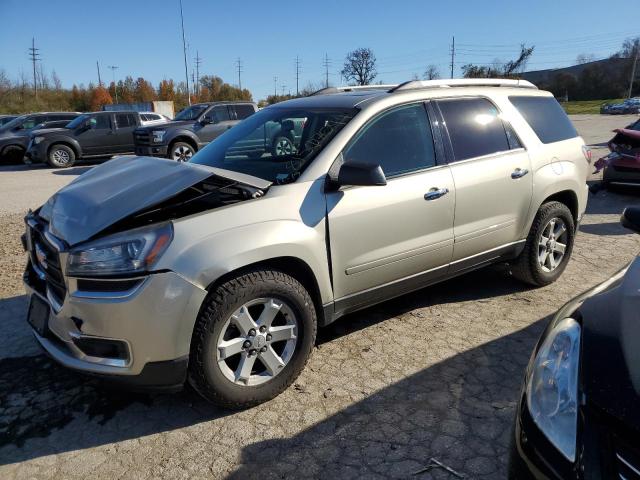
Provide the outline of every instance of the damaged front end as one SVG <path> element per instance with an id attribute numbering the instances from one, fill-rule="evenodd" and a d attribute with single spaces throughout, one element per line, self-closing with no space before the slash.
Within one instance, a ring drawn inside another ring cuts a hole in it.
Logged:
<path id="1" fill-rule="evenodd" d="M 595 193 L 603 186 L 631 186 L 640 187 L 640 121 L 626 128 L 613 130 L 617 134 L 607 143 L 610 153 L 603 157 L 597 160 L 594 164 L 595 169 L 594 174 L 603 171 L 603 180 L 600 184 L 596 184 L 591 187 L 591 191 Z"/>

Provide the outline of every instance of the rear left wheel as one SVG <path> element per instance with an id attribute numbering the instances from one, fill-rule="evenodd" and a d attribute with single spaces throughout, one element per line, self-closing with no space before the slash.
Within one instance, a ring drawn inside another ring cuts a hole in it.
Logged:
<path id="1" fill-rule="evenodd" d="M 246 408 L 274 398 L 284 390 L 298 377 L 309 357 L 315 341 L 317 326 L 314 304 L 305 288 L 291 276 L 277 271 L 259 270 L 239 276 L 224 283 L 208 295 L 195 326 L 192 342 L 189 366 L 189 380 L 196 390 L 209 401 L 230 408 Z"/>

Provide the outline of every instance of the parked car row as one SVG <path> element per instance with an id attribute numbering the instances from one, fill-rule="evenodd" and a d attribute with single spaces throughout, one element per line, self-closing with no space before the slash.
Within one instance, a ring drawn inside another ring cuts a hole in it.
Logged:
<path id="1" fill-rule="evenodd" d="M 619 115 L 624 114 L 636 114 L 640 113 L 640 98 L 636 97 L 625 100 L 624 102 L 615 104 L 603 104 L 600 109 L 600 113 L 603 114 Z"/>

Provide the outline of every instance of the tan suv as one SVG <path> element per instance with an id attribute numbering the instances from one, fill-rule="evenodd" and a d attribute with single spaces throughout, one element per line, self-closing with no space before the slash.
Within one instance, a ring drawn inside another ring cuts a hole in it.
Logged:
<path id="1" fill-rule="evenodd" d="M 82 175 L 26 218 L 25 246 L 30 254 L 24 281 L 31 296 L 28 318 L 38 341 L 57 360 L 68 367 L 146 387 L 177 389 L 187 380 L 205 397 L 228 407 L 245 407 L 270 399 L 287 387 L 300 374 L 314 345 L 317 329 L 348 313 L 495 262 L 510 261 L 515 276 L 537 286 L 555 281 L 569 261 L 577 225 L 586 207 L 590 153 L 554 97 L 525 81 L 484 80 L 415 81 L 395 86 L 327 89 L 309 97 L 288 101 L 263 109 L 229 130 L 185 163 L 145 157 L 115 159 Z M 279 153 L 260 145 L 263 132 L 298 124 L 299 136 L 291 148 Z"/>

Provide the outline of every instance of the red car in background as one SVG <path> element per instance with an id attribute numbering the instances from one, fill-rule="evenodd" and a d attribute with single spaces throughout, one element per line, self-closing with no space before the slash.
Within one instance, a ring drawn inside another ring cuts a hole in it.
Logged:
<path id="1" fill-rule="evenodd" d="M 604 157 L 595 162 L 596 172 L 603 170 L 603 187 L 607 188 L 616 186 L 633 187 L 640 187 L 640 119 L 634 123 L 624 128 L 613 130 L 617 134 L 607 143 L 611 153 Z"/>

